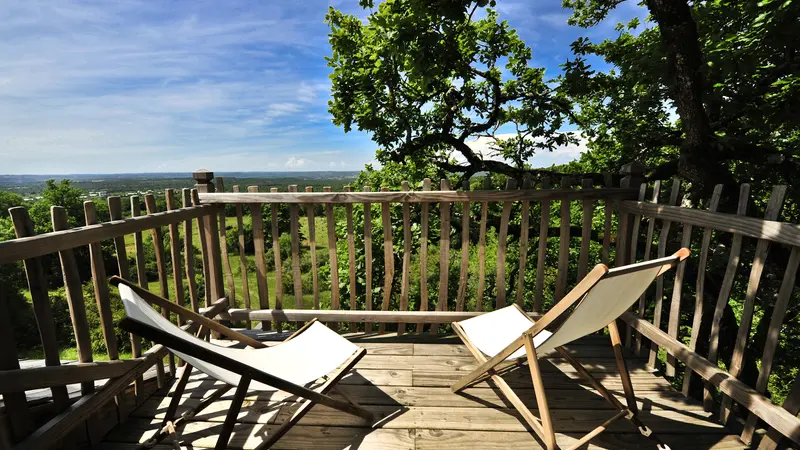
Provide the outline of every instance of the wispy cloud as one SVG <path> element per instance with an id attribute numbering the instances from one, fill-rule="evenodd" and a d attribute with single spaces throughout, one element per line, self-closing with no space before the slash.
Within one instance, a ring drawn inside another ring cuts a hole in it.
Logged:
<path id="1" fill-rule="evenodd" d="M 363 162 L 371 158 L 374 145 L 357 132 L 346 136 L 330 123 L 326 109 L 329 83 L 323 57 L 329 52 L 323 19 L 326 3 L 296 5 L 200 2 L 174 3 L 126 1 L 117 3 L 58 0 L 44 2 L 28 1 L 8 4 L 6 20 L 0 24 L 0 144 L 1 172 L 26 173 L 112 172 L 121 170 L 156 171 L 169 160 L 173 170 L 193 170 L 202 158 L 222 158 L 222 170 L 246 170 L 248 156 L 255 161 L 285 160 L 291 153 L 351 147 L 363 152 Z M 317 168 L 329 168 L 324 159 Z M 240 161 L 236 168 L 228 161 Z"/>
<path id="2" fill-rule="evenodd" d="M 368 15 L 355 0 L 314 0 L 301 2 L 199 1 L 101 0 L 4 0 L 0 33 L 0 173 L 56 173 L 142 171 L 190 171 L 201 166 L 220 171 L 259 170 L 318 169 L 358 169 L 374 158 L 375 144 L 362 132 L 345 133 L 331 123 L 327 108 L 330 84 L 324 57 L 330 53 L 324 16 L 330 4 L 363 18 Z M 564 32 L 560 22 L 568 12 L 560 8 L 560 0 L 537 2 L 502 0 L 497 9 L 534 49 L 534 61 L 542 61 L 554 76 L 576 31 Z"/>

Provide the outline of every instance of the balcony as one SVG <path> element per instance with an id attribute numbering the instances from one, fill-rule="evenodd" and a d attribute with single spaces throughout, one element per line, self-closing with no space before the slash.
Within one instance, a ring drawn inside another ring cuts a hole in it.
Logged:
<path id="1" fill-rule="evenodd" d="M 369 351 L 342 383 L 338 391 L 377 414 L 371 425 L 316 405 L 274 448 L 322 448 L 435 449 L 542 447 L 490 380 L 454 395 L 449 386 L 478 365 L 447 324 L 516 302 L 535 318 L 557 302 L 596 263 L 615 265 L 665 255 L 677 241 L 692 247 L 695 283 L 703 283 L 710 258 L 721 258 L 734 266 L 717 289 L 717 310 L 703 312 L 702 299 L 681 295 L 688 277 L 685 265 L 647 294 L 621 319 L 624 349 L 642 419 L 670 448 L 774 448 L 781 441 L 800 443 L 800 389 L 795 385 L 783 405 L 775 405 L 764 395 L 799 260 L 800 226 L 791 223 L 677 206 L 677 188 L 666 204 L 643 200 L 661 185 L 646 185 L 629 173 L 616 188 L 611 181 L 584 180 L 577 189 L 568 178 L 552 189 L 549 179 L 538 185 L 509 183 L 505 190 L 452 190 L 445 182 L 434 192 L 428 179 L 417 191 L 404 184 L 401 191 L 298 192 L 294 185 L 287 192 L 227 191 L 210 172 L 198 172 L 196 190 L 183 190 L 183 208 L 178 208 L 173 190 L 166 192 L 168 211 L 156 211 L 153 196 L 146 197 L 147 215 L 122 219 L 118 198 L 109 199 L 111 222 L 97 222 L 92 201 L 86 203 L 87 226 L 67 230 L 56 207 L 53 232 L 34 236 L 24 210 L 12 211 L 19 238 L 0 243 L 0 264 L 24 263 L 42 341 L 43 361 L 20 361 L 15 345 L 0 346 L 0 443 L 3 448 L 26 449 L 73 447 L 136 448 L 157 431 L 183 365 L 168 350 L 131 336 L 131 357 L 119 358 L 107 278 L 111 271 L 141 284 L 164 297 L 229 324 L 264 342 L 277 342 L 298 324 L 316 317 Z M 566 361 L 553 354 L 541 362 L 560 447 L 565 448 L 609 417 L 610 406 Z M 761 275 L 769 243 L 792 249 L 770 323 L 755 387 L 739 379 Z M 292 416 L 297 400 L 277 392 L 247 396 L 230 444 L 237 448 L 257 448 L 269 431 Z M 78 361 L 61 361 L 43 277 L 42 257 L 58 254 L 72 317 Z M 228 392 L 155 448 L 213 448 L 233 394 Z M 566 348 L 618 397 L 623 398 L 620 374 L 609 337 L 599 333 L 572 343 Z M 82 292 L 73 250 L 88 246 L 95 297 L 109 361 L 93 361 Z M 740 331 L 732 357 L 718 365 L 721 313 L 736 282 L 748 285 Z M 631 424 L 621 420 L 593 440 L 589 448 L 655 448 L 655 442 L 640 435 Z M 221 385 L 199 373 L 193 373 L 178 412 L 210 397 Z M 526 366 L 512 368 L 503 376 L 529 407 L 537 405 Z M 245 222 L 252 224 L 255 265 L 245 260 Z M 106 267 L 100 252 L 101 242 L 114 242 L 116 267 Z M 710 256 L 711 234 L 740 242 Z M 148 261 L 142 248 L 143 232 L 154 236 L 154 261 Z M 0 322 L 0 340 L 13 343 L 13 323 Z M 746 274 L 736 270 L 741 255 L 753 255 L 753 268 Z M 158 280 L 148 286 L 144 265 L 155 262 Z M 230 308 L 220 315 L 208 307 L 225 297 Z M 701 335 L 700 319 L 711 316 L 711 334 Z M 190 240 L 179 237 L 197 235 L 200 253 L 196 254 Z M 239 235 L 233 248 L 227 244 L 226 231 Z M 782 203 L 781 187 L 773 191 L 773 202 Z M 703 402 L 688 395 L 699 390 L 705 394 Z M 681 304 L 695 313 L 681 318 Z M 280 248 L 282 235 L 288 236 L 289 248 Z M 487 255 L 487 239 L 498 242 Z M 554 249 L 555 261 L 547 261 L 548 248 Z M 710 341 L 700 354 L 699 340 Z M 288 277 L 290 290 L 278 281 Z"/>

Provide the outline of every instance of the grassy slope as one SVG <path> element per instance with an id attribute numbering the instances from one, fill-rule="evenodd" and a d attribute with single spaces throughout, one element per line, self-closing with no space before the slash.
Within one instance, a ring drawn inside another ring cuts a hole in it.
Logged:
<path id="1" fill-rule="evenodd" d="M 240 259 L 237 251 L 229 253 L 229 259 L 234 280 L 235 294 L 235 307 L 244 307 L 243 289 Z M 248 285 L 251 301 L 251 307 L 258 309 L 258 290 L 256 277 L 254 271 L 249 271 L 247 275 Z M 276 271 L 267 271 L 267 279 L 269 303 L 271 307 L 275 307 L 276 285 Z M 316 232 L 316 247 L 318 252 L 327 252 L 328 239 L 326 233 Z M 295 302 L 293 291 L 284 292 L 283 299 L 283 305 L 287 308 L 294 308 Z M 134 239 L 133 235 L 126 235 L 125 238 L 128 255 L 135 255 Z M 198 229 L 195 221 L 192 231 L 192 240 L 196 248 L 200 249 L 200 239 Z M 324 217 L 315 217 L 316 230 L 325 230 L 327 225 Z M 308 236 L 308 224 L 305 217 L 300 217 L 300 231 L 304 236 Z M 303 300 L 305 308 L 313 308 L 313 294 L 305 294 Z M 326 290 L 319 293 L 320 303 L 329 302 L 331 292 Z M 226 227 L 236 229 L 237 222 L 235 217 L 226 217 Z M 170 274 L 168 281 L 169 296 L 174 299 L 174 281 Z M 266 258 L 273 258 L 271 243 L 267 241 L 265 251 Z M 249 266 L 253 267 L 255 260 L 254 255 L 245 255 Z M 306 240 L 302 245 L 301 252 L 309 252 L 309 244 Z M 157 283 L 151 282 L 149 288 L 158 294 Z M 251 220 L 250 216 L 244 216 L 242 220 L 248 224 Z M 183 227 L 180 227 L 179 234 L 183 237 Z M 283 267 L 284 272 L 292 269 L 289 267 Z M 164 250 L 169 252 L 169 248 Z M 198 253 L 197 258 L 201 257 Z"/>

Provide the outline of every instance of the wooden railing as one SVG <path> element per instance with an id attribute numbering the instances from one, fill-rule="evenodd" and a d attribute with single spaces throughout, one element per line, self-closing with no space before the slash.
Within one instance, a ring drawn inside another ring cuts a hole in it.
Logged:
<path id="1" fill-rule="evenodd" d="M 222 180 L 209 172 L 198 172 L 196 191 L 183 190 L 184 208 L 177 209 L 170 190 L 166 191 L 168 212 L 156 212 L 154 198 L 146 198 L 147 214 L 122 220 L 117 197 L 108 199 L 112 221 L 98 224 L 92 203 L 86 202 L 87 226 L 68 230 L 64 210 L 53 208 L 53 233 L 34 235 L 24 209 L 12 212 L 19 239 L 0 243 L 0 264 L 24 261 L 47 367 L 21 371 L 13 344 L 0 346 L 0 385 L 5 411 L 0 417 L 0 441 L 24 449 L 57 442 L 79 423 L 87 422 L 88 438 L 95 441 L 111 424 L 98 422 L 93 414 L 110 404 L 123 421 L 131 405 L 145 395 L 141 375 L 155 365 L 159 385 L 176 372 L 174 357 L 165 369 L 161 361 L 167 350 L 156 346 L 143 353 L 137 338 L 132 335 L 132 359 L 119 362 L 109 306 L 110 295 L 106 277 L 114 272 L 127 279 L 135 266 L 139 285 L 147 288 L 143 233 L 152 233 L 158 275 L 156 293 L 235 326 L 280 331 L 316 317 L 336 328 L 362 332 L 435 333 L 448 332 L 447 324 L 516 302 L 535 318 L 564 295 L 596 263 L 615 265 L 662 256 L 680 246 L 691 247 L 695 256 L 666 281 L 660 280 L 622 320 L 628 325 L 626 344 L 658 366 L 658 349 L 666 351 L 666 377 L 683 375 L 683 391 L 689 395 L 694 373 L 705 379 L 706 404 L 710 409 L 718 396 L 725 422 L 735 401 L 750 415 L 742 439 L 749 440 L 759 417 L 771 428 L 761 447 L 770 448 L 784 435 L 800 443 L 800 387 L 795 386 L 782 408 L 763 396 L 800 261 L 800 225 L 776 221 L 786 188 L 775 188 L 764 219 L 747 217 L 743 206 L 738 215 L 714 212 L 719 201 L 719 187 L 705 210 L 678 207 L 680 183 L 675 183 L 666 205 L 659 202 L 661 184 L 639 186 L 634 175 L 623 178 L 619 187 L 581 179 L 580 188 L 567 176 L 553 189 L 550 180 L 507 184 L 505 189 L 452 190 L 445 180 L 435 192 L 429 179 L 415 186 L 402 182 L 399 190 L 365 186 L 360 191 L 321 192 L 289 186 L 285 192 L 259 192 L 256 186 L 225 191 Z M 773 309 L 761 364 L 761 373 L 754 389 L 739 379 L 763 267 L 770 243 L 791 247 L 784 278 Z M 48 316 L 49 299 L 41 274 L 41 257 L 59 254 L 80 363 L 61 367 Z M 737 278 L 743 236 L 758 239 L 733 357 L 723 369 L 718 366 L 720 322 Z M 93 362 L 80 283 L 72 250 L 89 246 L 92 276 L 109 362 Z M 699 345 L 701 325 L 712 313 L 704 310 L 703 295 L 712 290 L 705 281 L 706 267 L 720 252 L 711 252 L 712 242 L 727 242 L 729 260 L 713 312 L 709 346 Z M 681 301 L 687 294 L 688 268 L 696 272 L 696 298 L 687 323 L 681 323 Z M 26 401 L 24 390 L 51 388 L 51 403 L 42 410 Z M 100 242 L 114 241 L 117 267 L 104 267 Z M 12 326 L 0 309 L 0 340 L 13 343 Z M 195 255 L 191 238 L 179 245 L 180 236 L 192 236 L 196 224 L 201 255 Z M 68 396 L 64 384 L 82 383 L 81 397 Z M 135 250 L 128 263 L 124 235 L 133 235 Z M 33 431 L 35 414 L 45 415 L 44 426 Z M 100 390 L 94 390 L 94 379 L 113 379 Z M 747 205 L 748 189 L 743 185 L 740 204 Z M 202 260 L 202 273 L 194 274 L 195 258 Z M 702 237 L 692 239 L 692 228 L 703 228 Z M 217 299 L 224 298 L 231 308 L 223 312 Z M 252 230 L 252 254 L 248 249 L 248 224 Z M 179 261 L 168 274 L 166 260 Z M 163 232 L 168 235 L 169 249 L 163 248 Z M 132 382 L 138 398 L 127 395 Z M 671 301 L 662 301 L 671 287 Z M 318 246 L 325 235 L 328 246 Z"/>
<path id="2" fill-rule="evenodd" d="M 447 331 L 437 325 L 473 316 L 484 310 L 484 301 L 475 301 L 471 311 L 466 300 L 468 278 L 477 275 L 477 299 L 492 299 L 491 309 L 506 306 L 508 292 L 516 292 L 513 301 L 523 302 L 525 272 L 534 266 L 527 259 L 531 206 L 547 211 L 554 202 L 560 203 L 561 219 L 557 235 L 539 241 L 538 260 L 544 262 L 549 243 L 560 241 L 557 260 L 559 272 L 552 286 L 557 299 L 564 295 L 569 281 L 573 284 L 578 278 L 569 274 L 568 265 L 572 239 L 580 237 L 578 273 L 586 273 L 589 262 L 592 220 L 596 207 L 601 206 L 610 219 L 611 201 L 635 197 L 637 190 L 627 188 L 594 188 L 590 179 L 583 182 L 581 189 L 572 189 L 570 179 L 562 180 L 562 188 L 550 189 L 548 179 L 536 190 L 528 183 L 518 190 L 512 181 L 505 190 L 452 191 L 444 179 L 438 191 L 430 191 L 431 181 L 425 179 L 419 192 L 410 190 L 407 182 L 402 183 L 403 191 L 374 190 L 365 186 L 360 193 L 347 188 L 344 192 L 298 192 L 297 186 L 289 186 L 287 192 L 258 192 L 258 187 L 250 185 L 245 193 L 236 185 L 229 193 L 214 187 L 198 195 L 202 204 L 235 205 L 235 228 L 239 237 L 238 258 L 223 253 L 223 261 L 238 260 L 242 292 L 236 292 L 231 263 L 223 263 L 227 292 L 233 304 L 243 304 L 243 308 L 232 308 L 222 318 L 237 321 L 268 323 L 301 322 L 316 317 L 334 326 L 339 322 L 350 323 L 349 330 L 372 332 L 374 323 L 380 333 L 390 330 L 421 332 L 428 323 L 430 332 Z M 266 211 L 269 215 L 273 266 L 276 279 L 281 281 L 284 269 L 292 273 L 291 292 L 284 293 L 282 282 L 268 288 L 264 236 Z M 498 238 L 496 266 L 487 269 L 496 272 L 494 293 L 485 291 L 487 273 L 486 252 L 486 231 L 493 228 Z M 316 207 L 324 210 L 328 242 L 327 263 L 318 262 Z M 517 261 L 507 261 L 507 238 L 512 220 L 512 208 L 519 214 L 521 222 L 514 225 L 521 238 Z M 431 243 L 438 244 L 438 286 L 436 298 L 431 298 L 428 282 L 430 266 L 428 247 Z M 545 272 L 543 263 L 537 267 L 536 295 L 530 295 L 530 312 L 535 316 L 542 312 Z M 251 271 L 244 262 L 244 223 L 252 223 L 256 269 Z M 306 305 L 300 262 L 303 255 L 310 255 L 312 278 L 310 300 Z M 451 281 L 451 235 L 457 235 L 461 244 L 458 278 Z M 581 207 L 581 223 L 588 224 L 588 231 L 572 234 L 572 204 Z M 320 304 L 320 297 L 328 295 L 322 288 L 317 273 L 323 266 L 329 269 L 329 304 Z M 594 262 L 608 261 L 612 234 L 603 230 L 602 250 Z M 469 273 L 469 257 L 474 233 L 479 253 L 477 273 Z M 373 245 L 383 247 L 383 273 L 374 272 Z M 280 235 L 290 235 L 290 257 L 282 259 L 279 245 Z M 356 240 L 363 246 L 364 270 L 356 268 Z M 499 222 L 490 224 L 487 209 L 496 204 L 500 209 Z M 507 287 L 506 266 L 515 267 L 517 283 Z M 548 236 L 550 229 L 550 214 L 543 214 L 540 229 Z M 279 211 L 282 206 L 289 210 L 288 224 L 280 225 Z M 410 309 L 409 293 L 412 287 L 419 290 L 419 298 Z M 309 233 L 301 247 L 299 233 L 301 219 Z M 346 227 L 342 236 L 336 228 L 338 213 Z M 346 241 L 346 254 L 337 253 L 338 240 Z M 361 216 L 358 229 L 354 228 L 354 205 Z M 434 236 L 430 224 L 432 219 L 438 220 L 438 236 Z M 248 282 L 254 276 L 258 292 L 251 293 Z M 412 258 L 421 267 L 418 274 L 412 273 Z M 348 299 L 342 299 L 340 284 L 347 286 Z M 220 208 L 220 224 L 226 223 L 225 210 Z M 419 225 L 419 237 L 412 236 L 411 228 Z M 380 298 L 374 297 L 374 285 L 380 286 Z M 284 298 L 293 295 L 294 302 L 287 305 Z M 478 220 L 470 216 L 480 211 Z M 453 230 L 453 221 L 461 226 Z M 398 207 L 394 219 L 392 209 Z"/>
<path id="3" fill-rule="evenodd" d="M 618 262 L 634 261 L 641 254 L 645 260 L 669 254 L 668 246 L 693 247 L 693 260 L 681 263 L 672 279 L 672 291 L 668 306 L 664 301 L 665 280 L 659 279 L 654 294 L 643 295 L 635 311 L 626 313 L 622 318 L 637 334 L 627 343 L 636 351 L 647 355 L 651 366 L 656 366 L 658 350 L 663 349 L 667 354 L 665 373 L 668 378 L 675 377 L 683 369 L 682 391 L 689 396 L 695 373 L 704 379 L 704 404 L 707 410 L 712 410 L 719 390 L 720 422 L 728 423 L 734 401 L 745 410 L 746 422 L 741 438 L 747 445 L 752 442 L 758 418 L 766 422 L 769 432 L 760 442 L 759 449 L 774 449 L 782 435 L 800 443 L 800 384 L 795 382 L 781 409 L 764 396 L 772 369 L 782 327 L 786 324 L 788 306 L 793 293 L 800 259 L 800 225 L 778 221 L 787 186 L 774 186 L 765 207 L 764 218 L 747 217 L 747 207 L 753 203 L 747 183 L 740 187 L 737 214 L 716 212 L 722 193 L 722 185 L 716 187 L 704 210 L 677 206 L 682 182 L 676 179 L 672 181 L 668 204 L 658 204 L 662 182 L 641 186 L 639 200 L 615 202 L 615 209 L 620 215 L 620 241 L 618 247 Z M 727 369 L 718 366 L 721 325 L 726 308 L 732 300 L 732 288 L 737 281 L 746 287 L 730 359 L 722 361 Z M 751 387 L 739 379 L 745 362 L 746 349 L 756 353 L 751 337 L 757 307 L 765 313 L 758 323 L 768 326 L 760 360 L 748 361 L 760 364 L 755 385 Z M 767 293 L 757 296 L 771 246 L 777 246 L 773 272 L 783 277 L 773 305 L 757 304 L 766 301 Z M 694 302 L 689 302 L 690 320 L 681 325 L 681 313 L 685 300 L 687 269 L 690 265 L 696 278 Z M 706 284 L 707 270 L 713 262 L 726 268 L 716 290 Z M 747 283 L 740 279 L 748 274 L 746 261 L 742 261 L 742 255 L 753 253 Z M 701 239 L 691 239 L 694 228 L 702 229 Z M 710 334 L 702 335 L 703 322 L 710 323 Z M 747 242 L 743 250 L 743 237 L 755 238 L 755 242 Z M 653 248 L 654 232 L 658 232 L 657 247 Z M 717 299 L 709 303 L 706 298 Z"/>
<path id="4" fill-rule="evenodd" d="M 143 233 L 152 232 L 158 276 L 159 294 L 185 305 L 183 282 L 187 282 L 191 307 L 196 310 L 200 308 L 194 270 L 195 262 L 190 239 L 185 239 L 184 250 L 180 246 L 178 230 L 181 226 L 185 236 L 192 236 L 193 221 L 205 232 L 201 234 L 204 272 L 216 270 L 214 254 L 219 254 L 216 208 L 211 205 L 200 205 L 189 189 L 183 189 L 183 208 L 176 207 L 173 189 L 165 192 L 168 211 L 156 211 L 154 196 L 145 196 L 147 215 L 140 215 L 140 197 L 130 197 L 133 218 L 122 219 L 120 197 L 108 197 L 109 222 L 99 222 L 95 204 L 91 200 L 84 203 L 85 226 L 69 229 L 66 210 L 58 205 L 51 209 L 52 232 L 36 235 L 26 208 L 19 207 L 9 210 L 18 239 L 0 242 L 0 265 L 23 262 L 44 358 L 44 366 L 20 370 L 14 336 L 15 323 L 10 323 L 6 287 L 0 286 L 0 391 L 3 402 L 0 418 L 0 448 L 57 448 L 63 443 L 96 442 L 116 423 L 125 419 L 132 409 L 153 391 L 144 387 L 143 374 L 155 367 L 158 387 L 175 375 L 175 358 L 170 354 L 167 371 L 162 362 L 168 351 L 157 344 L 143 352 L 141 340 L 131 334 L 131 358 L 121 361 L 112 308 L 112 296 L 107 279 L 112 273 L 131 280 L 131 271 L 124 236 L 133 235 L 135 251 L 132 258 L 139 284 L 147 287 Z M 62 366 L 60 355 L 65 343 L 58 343 L 43 259 L 57 253 L 78 357 L 78 362 Z M 74 250 L 87 247 L 89 252 L 91 281 L 108 361 L 94 361 L 89 324 L 81 277 Z M 207 285 L 204 290 L 209 316 L 215 316 L 228 301 L 211 301 L 225 296 L 220 289 Z M 173 272 L 167 275 L 162 227 L 169 227 L 169 247 Z M 101 245 L 103 241 L 113 242 L 115 266 L 107 266 Z M 50 388 L 50 397 L 28 401 L 26 391 Z M 81 384 L 80 392 L 69 393 L 66 387 L 71 384 Z M 99 389 L 94 388 L 96 380 L 109 380 Z M 213 277 L 202 277 L 204 284 Z M 166 289 L 171 282 L 173 290 Z M 35 429 L 34 424 L 44 424 Z"/>

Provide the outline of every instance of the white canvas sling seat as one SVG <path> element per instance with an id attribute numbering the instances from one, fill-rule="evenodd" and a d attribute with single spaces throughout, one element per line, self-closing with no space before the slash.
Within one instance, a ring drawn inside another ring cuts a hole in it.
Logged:
<path id="1" fill-rule="evenodd" d="M 578 441 L 572 448 L 576 448 L 588 442 L 613 422 L 623 417 L 630 419 L 644 435 L 651 435 L 650 431 L 637 419 L 638 410 L 628 370 L 623 355 L 616 320 L 633 305 L 652 283 L 656 279 L 691 253 L 685 248 L 668 257 L 610 269 L 600 263 L 571 291 L 538 320 L 534 321 L 516 304 L 452 324 L 454 329 L 481 365 L 453 385 L 451 390 L 458 392 L 489 375 L 549 449 L 557 448 L 553 425 L 551 421 L 538 362 L 538 355 L 556 351 L 599 391 L 603 397 L 619 410 L 616 415 Z M 600 330 L 608 327 L 628 406 L 622 404 L 585 369 L 574 357 L 564 350 L 562 346 Z M 498 366 L 513 360 L 528 363 L 541 418 L 535 418 L 498 373 Z M 652 436 L 661 448 L 667 447 Z"/>
<path id="2" fill-rule="evenodd" d="M 118 286 L 126 315 L 120 322 L 121 328 L 161 344 L 187 363 L 173 395 L 173 402 L 168 409 L 163 423 L 167 432 L 195 415 L 233 387 L 238 388 L 218 439 L 217 448 L 226 448 L 241 405 L 248 390 L 263 391 L 283 390 L 306 400 L 282 426 L 268 435 L 262 447 L 267 448 L 293 426 L 316 402 L 371 421 L 374 415 L 352 402 L 335 399 L 325 394 L 366 354 L 366 350 L 357 346 L 316 320 L 309 322 L 283 342 L 273 346 L 268 346 L 168 301 L 118 277 L 112 277 L 111 282 Z M 180 419 L 172 421 L 180 399 L 193 367 L 226 385 Z M 184 331 L 152 308 L 150 302 L 183 316 L 184 320 L 201 322 L 201 331 L 195 336 Z M 234 348 L 216 345 L 201 338 L 212 329 L 255 348 Z M 150 444 L 154 444 L 168 434 L 163 430 Z"/>

